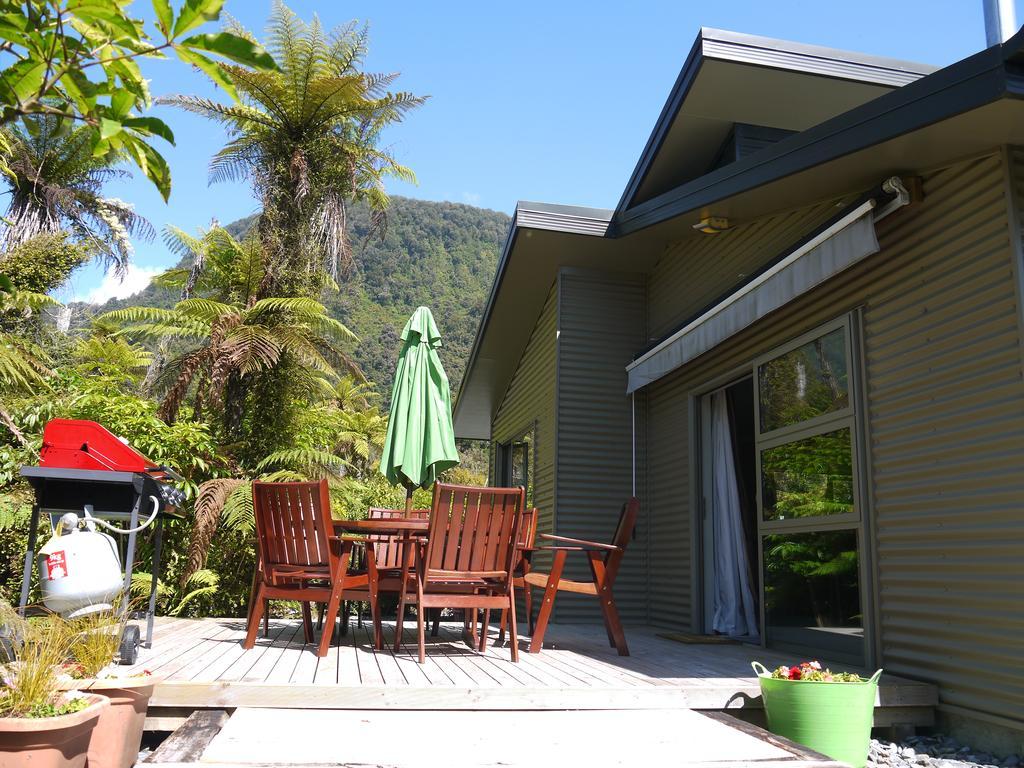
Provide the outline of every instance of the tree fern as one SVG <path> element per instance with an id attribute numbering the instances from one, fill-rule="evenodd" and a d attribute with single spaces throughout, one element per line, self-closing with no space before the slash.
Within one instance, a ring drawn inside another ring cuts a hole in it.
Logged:
<path id="1" fill-rule="evenodd" d="M 226 129 L 228 142 L 214 157 L 210 166 L 211 181 L 249 179 L 261 201 L 260 239 L 270 263 L 260 290 L 260 296 L 308 294 L 315 289 L 317 272 L 324 268 L 335 279 L 351 262 L 351 251 L 347 234 L 347 203 L 362 200 L 380 212 L 388 206 L 383 181 L 389 177 L 412 179 L 412 173 L 379 145 L 380 133 L 425 100 L 409 93 L 388 91 L 396 75 L 367 73 L 361 70 L 368 50 L 366 28 L 350 24 L 325 33 L 318 19 L 305 24 L 281 2 L 275 2 L 267 34 L 267 46 L 279 66 L 279 71 L 262 71 L 231 64 L 223 65 L 241 98 L 239 104 L 223 104 L 198 96 L 175 96 L 169 102 L 219 123 Z"/>

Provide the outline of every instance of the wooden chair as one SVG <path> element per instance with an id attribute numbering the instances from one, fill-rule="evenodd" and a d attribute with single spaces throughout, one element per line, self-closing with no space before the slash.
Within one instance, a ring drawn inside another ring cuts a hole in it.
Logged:
<path id="1" fill-rule="evenodd" d="M 614 599 L 613 588 L 627 546 L 632 537 L 639 510 L 639 500 L 632 498 L 623 505 L 611 545 L 607 544 L 541 533 L 542 538 L 560 543 L 553 546 L 544 546 L 539 549 L 554 552 L 550 573 L 531 571 L 523 576 L 527 590 L 534 586 L 544 588 L 544 594 L 530 646 L 530 653 L 541 651 L 544 636 L 557 593 L 563 591 L 595 596 L 599 600 L 610 645 L 616 648 L 620 656 L 629 656 L 628 648 Z M 592 577 L 590 581 L 575 581 L 561 578 L 566 559 L 569 552 L 579 552 L 587 556 Z"/>
<path id="2" fill-rule="evenodd" d="M 398 593 L 402 592 L 401 575 L 403 549 L 401 536 L 390 534 L 386 535 L 370 535 L 366 537 L 366 554 L 367 569 L 371 590 L 376 595 L 378 600 L 381 593 Z M 371 508 L 368 513 L 368 519 L 385 519 L 406 518 L 406 510 Z M 381 648 L 383 644 L 379 605 L 371 606 L 374 617 L 374 638 L 375 646 Z M 414 519 L 429 519 L 430 510 L 410 510 L 408 517 Z M 410 574 L 414 571 L 410 568 Z"/>
<path id="3" fill-rule="evenodd" d="M 519 539 L 514 557 L 513 576 L 513 588 L 523 591 L 529 634 L 533 634 L 533 618 L 532 591 L 527 586 L 524 579 L 525 575 L 530 572 L 532 555 L 536 549 L 535 542 L 537 531 L 538 512 L 536 508 L 524 510 Z M 502 609 L 501 616 L 498 643 L 504 642 L 507 619 L 507 611 Z"/>
<path id="4" fill-rule="evenodd" d="M 404 606 L 408 601 L 417 605 L 418 650 L 420 663 L 425 663 L 425 611 L 432 608 L 484 609 L 486 625 L 490 609 L 508 609 L 510 618 L 510 632 L 517 637 L 517 628 L 512 573 L 516 543 L 519 539 L 525 496 L 524 488 L 487 488 L 451 485 L 437 483 L 435 487 L 427 541 L 416 548 L 415 593 L 404 588 L 400 594 L 396 627 L 396 641 L 401 638 Z M 511 659 L 518 662 L 518 643 L 511 643 Z M 480 634 L 479 651 L 486 649 L 486 631 Z"/>
<path id="5" fill-rule="evenodd" d="M 310 603 L 327 602 L 326 620 L 317 652 L 321 658 L 327 654 L 343 594 L 352 599 L 367 599 L 373 605 L 367 574 L 349 574 L 348 567 L 355 540 L 336 536 L 332 525 L 327 480 L 316 482 L 253 483 L 253 500 L 259 551 L 261 558 L 257 589 L 249 612 L 247 634 L 242 647 L 253 648 L 260 623 L 270 598 L 302 602 L 307 641 L 312 641 Z"/>

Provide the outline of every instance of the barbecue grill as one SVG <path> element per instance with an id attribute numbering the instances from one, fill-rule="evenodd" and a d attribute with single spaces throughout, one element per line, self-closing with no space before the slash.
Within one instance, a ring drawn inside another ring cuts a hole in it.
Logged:
<path id="1" fill-rule="evenodd" d="M 184 499 L 184 493 L 172 483 L 184 480 L 168 467 L 156 464 L 99 424 L 92 421 L 53 419 L 44 428 L 39 466 L 23 466 L 19 472 L 33 487 L 35 494 L 27 552 L 25 557 L 20 606 L 23 612 L 27 603 L 36 549 L 38 526 L 41 513 L 49 515 L 52 530 L 56 529 L 61 518 L 68 513 L 121 524 L 128 527 L 120 530 L 108 523 L 105 527 L 127 536 L 122 559 L 124 566 L 123 594 L 129 595 L 138 533 L 151 524 L 153 531 L 153 577 L 145 619 L 146 625 L 145 647 L 151 648 L 164 520 L 182 518 L 178 510 Z M 140 635 L 138 627 L 129 624 L 122 639 L 121 663 L 134 663 Z M 122 600 L 122 610 L 127 610 L 127 600 Z"/>

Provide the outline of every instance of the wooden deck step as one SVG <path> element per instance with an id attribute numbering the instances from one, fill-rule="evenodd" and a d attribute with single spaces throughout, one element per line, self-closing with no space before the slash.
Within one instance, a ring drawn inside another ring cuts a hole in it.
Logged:
<path id="1" fill-rule="evenodd" d="M 740 727 L 687 710 L 552 712 L 457 712 L 359 711 L 248 709 L 238 709 L 202 754 L 201 765 L 245 766 L 264 765 L 318 766 L 325 765 L 389 766 L 395 768 L 467 768 L 479 766 L 600 765 L 749 766 L 759 768 L 838 768 L 842 765 L 752 727 Z M 530 734 L 526 743 L 521 734 Z"/>

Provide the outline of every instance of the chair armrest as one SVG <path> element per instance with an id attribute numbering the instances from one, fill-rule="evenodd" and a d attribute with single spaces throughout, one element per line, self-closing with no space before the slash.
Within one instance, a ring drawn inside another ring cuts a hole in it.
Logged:
<path id="1" fill-rule="evenodd" d="M 587 548 L 576 546 L 545 546 L 537 548 L 538 551 L 573 551 L 584 552 L 588 551 Z"/>
<path id="2" fill-rule="evenodd" d="M 567 537 L 541 533 L 539 536 L 546 539 L 558 542 L 564 542 L 568 544 L 573 545 L 577 548 L 583 548 L 596 549 L 610 551 L 618 551 L 620 548 L 614 545 L 578 539 Z"/>

